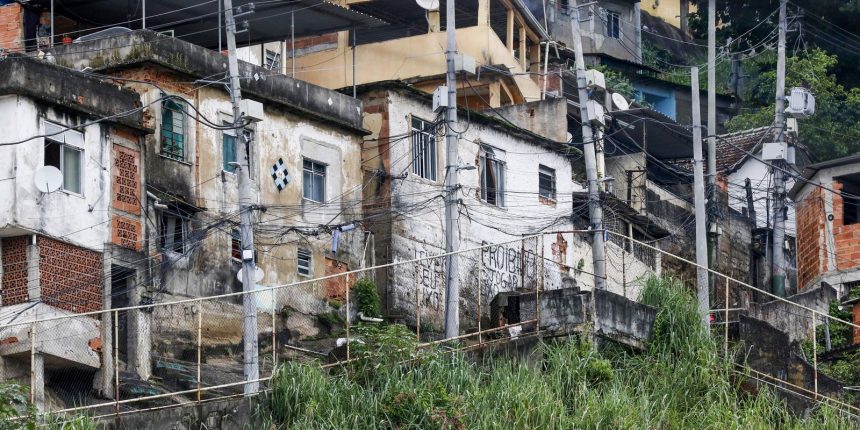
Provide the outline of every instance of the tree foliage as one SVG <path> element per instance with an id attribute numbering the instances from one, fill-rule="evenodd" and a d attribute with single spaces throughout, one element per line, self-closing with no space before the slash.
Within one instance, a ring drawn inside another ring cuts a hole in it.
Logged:
<path id="1" fill-rule="evenodd" d="M 839 83 L 833 71 L 837 63 L 837 57 L 818 48 L 807 51 L 800 51 L 786 60 L 786 86 L 787 92 L 793 87 L 807 87 L 814 93 L 816 100 L 816 113 L 809 118 L 798 120 L 801 140 L 809 149 L 813 158 L 819 161 L 860 153 L 860 89 L 846 87 Z M 758 57 L 744 64 L 744 73 L 748 78 L 742 96 L 744 111 L 726 124 L 729 131 L 736 131 L 773 124 L 775 108 L 776 64 L 776 54 L 770 53 Z"/>

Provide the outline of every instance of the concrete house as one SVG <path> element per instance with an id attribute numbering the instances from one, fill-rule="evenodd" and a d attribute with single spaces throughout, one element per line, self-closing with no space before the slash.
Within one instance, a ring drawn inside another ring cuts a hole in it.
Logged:
<path id="1" fill-rule="evenodd" d="M 564 123 L 567 109 L 563 100 L 550 100 L 498 109 L 495 117 L 464 109 L 460 115 L 459 178 L 461 186 L 460 248 L 467 249 L 550 231 L 562 232 L 585 227 L 579 221 L 587 212 L 587 206 L 573 197 L 584 190 L 581 182 L 573 179 L 573 158 L 579 153 L 565 145 L 564 129 L 557 124 Z M 399 82 L 383 82 L 359 86 L 359 96 L 364 104 L 364 126 L 373 133 L 362 153 L 364 175 L 378 179 L 365 190 L 366 218 L 377 220 L 369 225 L 376 238 L 375 248 L 377 265 L 444 253 L 443 184 L 446 164 L 443 132 L 429 97 L 421 91 Z M 479 304 L 486 320 L 489 302 L 500 292 L 546 290 L 573 286 L 590 289 L 593 281 L 587 234 L 559 233 L 462 255 L 460 266 L 461 294 L 461 325 L 474 328 Z M 421 262 L 415 270 L 409 265 L 378 271 L 376 280 L 385 298 L 385 311 L 390 315 L 415 316 L 416 299 L 421 309 L 422 330 L 440 330 L 444 305 L 444 263 L 439 259 Z M 650 270 L 645 263 L 631 258 L 627 270 L 629 285 L 624 286 L 621 271 L 610 271 L 609 291 L 636 297 L 633 280 Z M 620 255 L 622 248 L 610 242 L 608 252 Z M 529 123 L 529 128 L 514 125 Z"/>
<path id="2" fill-rule="evenodd" d="M 144 134 L 148 133 L 138 94 L 95 77 L 24 56 L 11 56 L 0 62 L 0 129 L 4 130 L 0 139 L 0 193 L 3 203 L 0 212 L 0 258 L 2 262 L 0 336 L 0 380 L 32 381 L 32 400 L 41 408 L 46 407 L 45 387 L 58 375 L 74 372 L 89 385 L 104 374 L 111 357 L 102 346 L 108 341 L 110 332 L 103 315 L 94 313 L 110 307 L 113 295 L 138 295 L 137 285 L 143 284 L 146 265 L 142 263 L 147 229 L 143 204 L 145 174 Z M 136 311 L 123 315 L 122 332 L 130 335 L 120 348 L 124 354 L 145 344 L 148 340 L 135 334 L 147 317 Z M 41 318 L 68 317 L 82 313 L 87 315 L 23 326 L 13 323 Z M 128 370 L 146 373 L 142 363 L 131 359 Z M 72 400 L 53 398 L 50 403 Z"/>

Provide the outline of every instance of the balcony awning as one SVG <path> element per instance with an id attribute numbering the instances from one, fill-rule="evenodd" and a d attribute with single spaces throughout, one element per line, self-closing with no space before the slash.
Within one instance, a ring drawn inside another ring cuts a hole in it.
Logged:
<path id="1" fill-rule="evenodd" d="M 101 29 L 113 26 L 127 27 L 133 30 L 143 28 L 143 3 L 146 10 L 146 28 L 157 31 L 172 31 L 175 37 L 212 49 L 225 48 L 222 0 L 55 0 L 55 14 Z M 242 46 L 289 39 L 293 34 L 297 37 L 314 36 L 354 28 L 367 28 L 387 25 L 383 20 L 326 1 L 316 0 L 277 0 L 271 1 L 233 0 L 233 8 L 255 3 L 255 11 L 237 19 L 239 29 L 243 29 L 243 22 L 248 21 L 248 31 L 237 35 L 237 43 Z"/>

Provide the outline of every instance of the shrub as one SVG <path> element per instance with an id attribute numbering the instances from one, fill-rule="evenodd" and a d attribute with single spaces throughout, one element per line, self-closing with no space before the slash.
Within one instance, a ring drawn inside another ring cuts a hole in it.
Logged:
<path id="1" fill-rule="evenodd" d="M 357 281 L 354 287 L 354 289 L 358 311 L 363 313 L 367 317 L 381 317 L 381 307 L 380 298 L 375 285 L 372 281 L 366 278 L 362 278 Z"/>

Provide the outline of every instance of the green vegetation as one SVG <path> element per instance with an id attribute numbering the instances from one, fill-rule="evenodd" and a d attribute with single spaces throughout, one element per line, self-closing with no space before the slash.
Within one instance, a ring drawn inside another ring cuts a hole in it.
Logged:
<path id="1" fill-rule="evenodd" d="M 367 317 L 377 317 L 381 316 L 381 307 L 380 298 L 375 285 L 372 281 L 366 278 L 362 278 L 356 282 L 354 288 L 358 311 L 363 313 Z"/>
<path id="2" fill-rule="evenodd" d="M 759 429 L 856 428 L 857 424 L 840 417 L 826 406 L 804 418 L 793 416 L 773 393 L 762 387 L 755 396 L 743 393 L 737 378 L 717 354 L 718 348 L 700 322 L 694 297 L 676 280 L 651 278 L 646 282 L 641 301 L 659 308 L 654 337 L 646 352 L 637 355 L 618 348 L 597 348 L 586 340 L 574 338 L 542 344 L 540 366 L 508 358 L 498 358 L 479 363 L 460 353 L 446 353 L 441 349 L 426 349 L 418 354 L 414 334 L 400 325 L 360 325 L 355 328 L 362 341 L 351 344 L 358 360 L 329 371 L 312 364 L 289 363 L 277 370 L 266 411 L 272 429 L 599 429 L 653 429 L 730 428 Z"/>
<path id="3" fill-rule="evenodd" d="M 95 430 L 99 427 L 93 419 L 84 415 L 69 416 L 37 415 L 36 409 L 29 404 L 27 396 L 27 387 L 14 383 L 0 383 L 0 430 L 26 429 L 31 430 L 38 428 L 49 430 Z"/>
<path id="4" fill-rule="evenodd" d="M 810 150 L 817 161 L 827 160 L 860 153 L 860 92 L 860 88 L 846 88 L 838 82 L 833 70 L 837 63 L 837 57 L 819 49 L 808 51 L 801 51 L 787 58 L 786 88 L 801 86 L 809 88 L 816 96 L 816 113 L 808 119 L 799 120 L 800 139 Z M 749 110 L 731 119 L 727 124 L 729 131 L 739 131 L 755 127 L 768 126 L 773 124 L 776 74 L 775 70 L 776 56 L 772 53 L 768 53 L 744 62 L 744 74 L 750 76 L 750 80 L 742 97 Z"/>
<path id="5" fill-rule="evenodd" d="M 846 353 L 831 361 L 818 361 L 819 371 L 849 386 L 860 386 L 860 350 Z M 850 325 L 829 321 L 829 329 L 832 349 L 838 349 L 853 344 L 853 329 Z M 832 300 L 829 307 L 829 316 L 845 321 L 852 321 L 852 315 L 850 311 L 840 309 L 838 300 Z M 826 336 L 825 325 L 821 324 L 816 327 L 817 350 L 820 356 L 826 349 Z M 815 351 L 811 338 L 802 344 L 804 354 L 810 362 Z M 860 292 L 860 288 L 849 292 L 849 298 Z"/>

